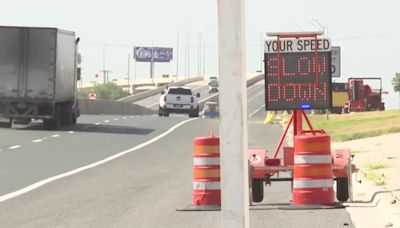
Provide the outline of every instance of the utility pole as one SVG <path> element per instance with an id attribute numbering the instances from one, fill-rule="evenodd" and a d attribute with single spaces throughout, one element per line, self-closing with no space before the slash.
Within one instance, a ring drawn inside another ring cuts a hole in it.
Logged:
<path id="1" fill-rule="evenodd" d="M 247 115 L 247 105 L 245 49 L 245 0 L 218 0 L 218 21 L 219 61 L 220 89 L 219 97 L 220 103 L 220 113 L 221 117 L 220 124 L 221 173 L 221 227 L 226 228 L 249 228 L 249 181 L 247 152 L 248 148 Z"/>
<path id="2" fill-rule="evenodd" d="M 107 79 L 106 73 L 105 58 L 105 44 L 103 44 L 103 72 L 102 70 L 103 74 L 103 82 L 105 85 L 107 80 L 106 77 Z"/>
<path id="3" fill-rule="evenodd" d="M 188 77 L 190 77 L 190 29 L 188 32 L 188 46 L 187 44 L 188 52 Z"/>
<path id="4" fill-rule="evenodd" d="M 206 58 L 205 59 L 206 51 L 206 42 L 204 38 L 203 41 L 203 76 L 205 76 L 205 72 Z"/>
<path id="5" fill-rule="evenodd" d="M 179 74 L 179 29 L 177 32 L 177 43 L 176 47 L 177 45 L 176 52 L 176 79 L 178 82 Z"/>
<path id="6" fill-rule="evenodd" d="M 130 54 L 128 54 L 128 70 L 127 75 L 128 73 L 127 77 L 128 75 L 128 92 L 130 93 L 131 90 L 130 85 Z"/>

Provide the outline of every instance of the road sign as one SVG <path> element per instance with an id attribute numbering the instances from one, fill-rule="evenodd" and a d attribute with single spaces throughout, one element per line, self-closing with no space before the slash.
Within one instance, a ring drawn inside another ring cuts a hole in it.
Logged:
<path id="1" fill-rule="evenodd" d="M 341 51 L 340 47 L 336 46 L 333 46 L 331 49 L 331 58 L 332 60 L 331 65 L 332 73 L 332 77 L 340 77 L 341 66 L 339 65 L 341 64 L 340 59 Z"/>
<path id="2" fill-rule="evenodd" d="M 134 50 L 134 57 L 137 62 L 170 62 L 173 58 L 173 49 L 171 48 L 157 47 L 135 47 Z"/>
<path id="3" fill-rule="evenodd" d="M 265 48 L 265 92 L 266 110 L 311 109 L 323 109 L 330 108 L 332 103 L 331 96 L 331 47 L 329 39 L 318 39 L 311 38 L 307 39 L 286 39 L 281 42 L 278 53 L 278 45 L 273 42 L 266 41 Z M 316 50 L 318 57 L 316 59 Z"/>

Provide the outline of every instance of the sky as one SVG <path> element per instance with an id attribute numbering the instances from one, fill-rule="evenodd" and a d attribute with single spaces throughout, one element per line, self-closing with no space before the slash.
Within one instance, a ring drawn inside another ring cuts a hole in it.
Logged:
<path id="1" fill-rule="evenodd" d="M 131 79 L 149 78 L 149 63 L 134 63 L 133 56 L 133 46 L 157 46 L 174 48 L 174 58 L 171 63 L 155 63 L 155 78 L 165 74 L 185 76 L 197 74 L 200 68 L 210 75 L 218 75 L 217 10 L 217 0 L 115 0 L 111 1 L 75 0 L 0 0 L 1 13 L 0 18 L 0 25 L 54 27 L 74 31 L 81 39 L 79 50 L 82 55 L 83 82 L 102 81 L 101 77 L 96 79 L 95 75 L 105 68 L 111 71 L 110 79 L 123 79 L 128 77 L 128 64 Z M 344 82 L 350 77 L 383 77 L 383 90 L 390 93 L 384 97 L 387 109 L 399 108 L 399 95 L 394 92 L 390 81 L 400 69 L 400 18 L 398 12 L 400 8 L 400 0 L 353 0 L 349 1 L 293 0 L 276 1 L 260 0 L 246 0 L 246 67 L 248 72 L 259 70 L 261 66 L 262 40 L 266 32 L 289 32 L 325 30 L 333 45 L 341 47 L 341 76 L 333 81 Z M 202 40 L 201 57 L 199 62 L 198 45 L 199 34 Z"/>

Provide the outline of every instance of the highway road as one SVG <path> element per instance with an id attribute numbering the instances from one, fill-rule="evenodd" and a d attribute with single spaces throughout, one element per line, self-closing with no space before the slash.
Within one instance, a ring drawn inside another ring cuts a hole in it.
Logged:
<path id="1" fill-rule="evenodd" d="M 185 115 L 173 115 L 168 118 L 155 116 L 94 116 L 84 115 L 79 120 L 79 125 L 57 131 L 46 131 L 36 123 L 26 128 L 0 129 L 1 140 L 0 145 L 0 210 L 0 227 L 184 227 L 220 227 L 220 212 L 177 212 L 176 209 L 186 208 L 191 202 L 192 192 L 193 138 L 207 135 L 212 131 L 218 133 L 218 119 L 190 119 Z M 280 210 L 280 206 L 290 203 L 291 194 L 289 183 L 273 183 L 271 187 L 266 187 L 265 200 L 251 209 L 251 227 L 352 227 L 349 216 L 344 209 L 318 210 Z M 279 125 L 261 125 L 265 113 L 263 109 L 264 98 L 262 81 L 248 89 L 249 141 L 249 148 L 263 148 L 273 151 L 282 131 Z"/>

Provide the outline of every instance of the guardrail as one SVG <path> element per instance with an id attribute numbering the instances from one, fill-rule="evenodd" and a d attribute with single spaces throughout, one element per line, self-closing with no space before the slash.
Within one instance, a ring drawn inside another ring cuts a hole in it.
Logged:
<path id="1" fill-rule="evenodd" d="M 118 101 L 126 102 L 130 102 L 131 103 L 145 98 L 151 96 L 161 93 L 162 90 L 164 90 L 164 87 L 160 87 L 160 88 L 153 89 L 148 91 L 146 91 L 117 100 Z M 195 77 L 186 79 L 173 83 L 169 84 L 171 86 L 180 86 L 191 83 L 203 80 L 205 79 L 202 77 Z"/>

